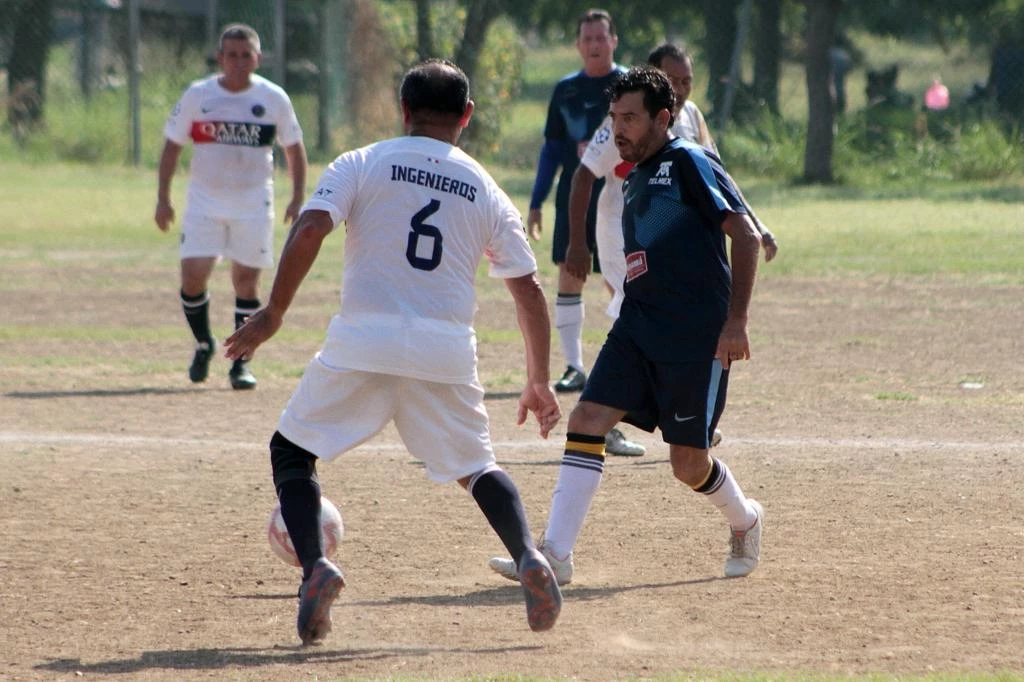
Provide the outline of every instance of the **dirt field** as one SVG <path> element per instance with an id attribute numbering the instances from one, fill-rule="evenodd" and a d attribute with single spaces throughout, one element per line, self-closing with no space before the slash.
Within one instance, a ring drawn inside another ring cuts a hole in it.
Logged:
<path id="1" fill-rule="evenodd" d="M 720 579 L 727 539 L 724 523 L 712 507 L 671 478 L 666 451 L 656 437 L 628 430 L 651 450 L 640 460 L 612 459 L 576 552 L 577 581 L 566 589 L 562 619 L 550 633 L 530 633 L 518 588 L 489 572 L 485 561 L 502 550 L 472 501 L 459 487 L 431 484 L 390 430 L 321 472 L 325 494 L 340 506 L 348 531 L 338 558 L 349 582 L 334 610 L 335 631 L 321 647 L 297 647 L 294 620 L 298 572 L 270 554 L 263 528 L 274 499 L 265 443 L 316 342 L 272 341 L 254 365 L 262 385 L 247 395 L 230 391 L 220 359 L 207 385 L 187 384 L 189 346 L 183 325 L 173 344 L 145 332 L 128 341 L 49 338 L 9 339 L 0 349 L 0 679 L 243 679 L 454 678 L 505 674 L 586 680 L 649 678 L 680 672 L 863 673 L 1024 672 L 1024 434 L 1024 287 L 977 287 L 961 281 L 766 280 L 759 285 L 751 327 L 755 357 L 734 371 L 719 456 L 728 462 L 747 492 L 766 506 L 763 565 L 747 580 Z M 73 263 L 55 281 L 40 274 L 40 287 L 16 287 L 0 305 L 4 325 L 34 327 L 52 324 L 163 329 L 177 326 L 180 314 L 166 273 L 135 272 L 130 288 L 90 287 L 102 273 Z M 499 458 L 522 489 L 533 527 L 542 530 L 561 454 L 565 423 L 544 443 L 531 428 L 516 428 L 508 378 L 521 376 L 519 343 L 482 343 L 481 364 Z M 327 296 L 298 308 L 286 324 L 322 329 L 331 305 Z M 507 304 L 486 302 L 478 320 L 481 329 L 513 328 Z M 214 301 L 218 327 L 225 330 L 230 309 L 224 293 Z M 587 326 L 602 330 L 607 323 L 592 303 Z"/>

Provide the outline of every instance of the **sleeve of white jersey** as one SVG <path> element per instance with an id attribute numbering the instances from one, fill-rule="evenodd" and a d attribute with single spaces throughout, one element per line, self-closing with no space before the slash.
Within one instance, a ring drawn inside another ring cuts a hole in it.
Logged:
<path id="1" fill-rule="evenodd" d="M 528 241 L 521 214 L 507 195 L 498 186 L 492 186 L 489 199 L 495 204 L 496 227 L 486 248 L 485 255 L 489 262 L 489 277 L 507 279 L 521 277 L 537 271 L 536 260 Z"/>
<path id="2" fill-rule="evenodd" d="M 581 164 L 593 173 L 595 177 L 600 178 L 612 173 L 621 160 L 618 150 L 614 143 L 614 136 L 612 132 L 610 117 L 606 117 L 591 139 L 581 159 Z"/>
<path id="3" fill-rule="evenodd" d="M 362 155 L 357 150 L 348 152 L 338 157 L 325 169 L 318 182 L 317 187 L 301 210 L 321 210 L 329 213 L 335 226 L 348 219 L 359 187 L 360 176 L 364 163 Z"/>
<path id="4" fill-rule="evenodd" d="M 193 85 L 185 90 L 168 117 L 164 129 L 164 136 L 169 140 L 181 146 L 187 144 L 190 139 L 192 123 L 198 110 L 199 90 Z"/>
<path id="5" fill-rule="evenodd" d="M 302 141 L 303 137 L 303 133 L 299 123 L 292 103 L 288 95 L 282 89 L 280 92 L 281 101 L 279 118 L 277 122 L 277 142 L 283 147 L 289 147 Z"/>

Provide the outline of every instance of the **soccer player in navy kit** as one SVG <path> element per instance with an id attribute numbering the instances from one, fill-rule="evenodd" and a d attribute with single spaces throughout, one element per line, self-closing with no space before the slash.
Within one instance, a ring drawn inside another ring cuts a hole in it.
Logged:
<path id="1" fill-rule="evenodd" d="M 544 133 L 545 141 L 541 150 L 527 221 L 530 237 L 535 240 L 540 238 L 542 226 L 541 206 L 549 193 L 556 173 L 561 168 L 556 195 L 552 256 L 559 269 L 555 321 L 567 367 L 554 389 L 560 392 L 579 392 L 587 379 L 582 354 L 582 331 L 584 312 L 582 293 L 585 281 L 571 275 L 565 268 L 565 255 L 569 237 L 568 202 L 572 176 L 590 139 L 608 111 L 607 88 L 624 70 L 613 62 L 617 38 L 611 16 L 605 10 L 589 10 L 578 21 L 576 45 L 583 62 L 583 69 L 563 78 L 556 85 L 549 104 Z M 599 192 L 595 190 L 587 226 L 588 243 L 594 256 L 595 272 L 600 268 L 596 255 L 595 227 L 596 203 Z"/>
<path id="2" fill-rule="evenodd" d="M 726 577 L 744 577 L 758 567 L 764 510 L 756 501 L 746 498 L 727 466 L 708 452 L 712 435 L 724 407 L 730 363 L 750 357 L 746 325 L 760 245 L 759 233 L 747 216 L 740 194 L 713 152 L 672 136 L 674 94 L 665 73 L 651 67 L 635 67 L 612 86 L 610 111 L 615 142 L 623 160 L 637 164 L 625 181 L 623 223 L 626 258 L 625 299 L 576 407 L 569 417 L 566 447 L 541 548 L 562 584 L 572 581 L 572 550 L 601 479 L 604 466 L 604 434 L 620 420 L 649 431 L 659 428 L 668 447 L 674 476 L 716 505 L 730 524 L 730 547 L 724 570 Z M 491 559 L 493 570 L 511 577 L 500 559 Z M 731 268 L 724 236 L 730 236 Z"/>

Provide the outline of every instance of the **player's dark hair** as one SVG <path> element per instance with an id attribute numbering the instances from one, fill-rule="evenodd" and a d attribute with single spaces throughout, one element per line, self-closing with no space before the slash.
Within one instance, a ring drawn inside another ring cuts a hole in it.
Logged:
<path id="1" fill-rule="evenodd" d="M 692 69 L 693 64 L 691 56 L 682 48 L 674 44 L 667 43 L 657 46 L 649 55 L 647 62 L 650 65 L 660 69 L 665 58 L 668 57 L 681 62 L 689 62 Z"/>
<path id="2" fill-rule="evenodd" d="M 251 43 L 257 52 L 261 52 L 261 45 L 259 36 L 255 29 L 246 24 L 240 23 L 234 23 L 225 27 L 222 31 L 218 45 L 218 48 L 222 53 L 225 40 L 245 40 Z"/>
<path id="3" fill-rule="evenodd" d="M 650 66 L 638 66 L 629 69 L 626 73 L 616 79 L 608 89 L 609 100 L 616 102 L 625 94 L 631 92 L 642 92 L 644 107 L 652 118 L 656 117 L 659 111 L 665 109 L 670 113 L 669 126 L 674 122 L 674 108 L 676 97 L 668 77 L 660 69 Z"/>
<path id="4" fill-rule="evenodd" d="M 429 59 L 411 68 L 404 77 L 400 89 L 400 98 L 406 105 L 410 113 L 430 112 L 461 117 L 465 111 L 469 101 L 469 80 L 465 73 L 451 61 L 440 59 Z"/>
<path id="5" fill-rule="evenodd" d="M 612 37 L 616 35 L 615 25 L 609 12 L 604 9 L 590 9 L 583 13 L 578 20 L 577 31 L 577 38 L 581 35 L 582 29 L 585 24 L 601 21 L 607 22 L 609 29 L 609 33 Z"/>

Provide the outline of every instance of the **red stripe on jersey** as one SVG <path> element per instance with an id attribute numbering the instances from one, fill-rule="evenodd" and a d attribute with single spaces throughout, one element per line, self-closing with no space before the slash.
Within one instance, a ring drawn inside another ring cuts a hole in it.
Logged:
<path id="1" fill-rule="evenodd" d="M 239 146 L 260 147 L 272 145 L 276 135 L 276 126 L 272 123 L 265 124 L 222 121 L 193 121 L 191 128 L 190 136 L 196 144 L 204 144 L 213 143 Z"/>

